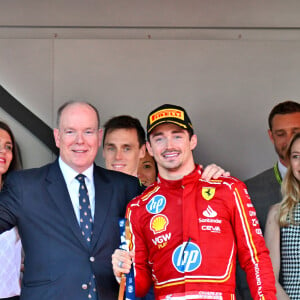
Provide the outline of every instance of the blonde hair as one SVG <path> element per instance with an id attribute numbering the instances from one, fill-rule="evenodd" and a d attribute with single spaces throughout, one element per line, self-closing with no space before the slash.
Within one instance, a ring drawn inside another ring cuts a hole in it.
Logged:
<path id="1" fill-rule="evenodd" d="M 285 177 L 282 183 L 281 190 L 283 198 L 280 204 L 279 213 L 279 223 L 281 227 L 287 226 L 292 224 L 295 225 L 294 216 L 295 207 L 299 203 L 300 199 L 300 183 L 295 177 L 292 171 L 291 166 L 289 166 Z M 296 133 L 291 140 L 287 150 L 287 157 L 290 162 L 291 156 L 291 149 L 293 145 L 300 137 L 300 133 Z"/>

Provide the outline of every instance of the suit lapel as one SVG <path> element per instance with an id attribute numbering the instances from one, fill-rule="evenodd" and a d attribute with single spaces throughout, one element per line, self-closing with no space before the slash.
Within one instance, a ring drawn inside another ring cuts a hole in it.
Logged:
<path id="1" fill-rule="evenodd" d="M 95 207 L 94 224 L 92 240 L 91 248 L 94 248 L 99 238 L 100 234 L 102 230 L 108 213 L 110 209 L 113 196 L 112 184 L 111 184 L 104 180 L 104 174 L 100 174 L 100 172 L 95 166 L 94 170 L 94 174 L 95 196 Z"/>
<path id="2" fill-rule="evenodd" d="M 59 213 L 60 213 L 75 235 L 85 248 L 89 248 L 81 233 L 80 227 L 77 221 L 73 206 L 71 201 L 65 181 L 61 171 L 58 164 L 58 160 L 50 166 L 49 173 L 47 177 L 48 185 L 47 189 L 52 198 L 52 199 L 56 206 Z"/>

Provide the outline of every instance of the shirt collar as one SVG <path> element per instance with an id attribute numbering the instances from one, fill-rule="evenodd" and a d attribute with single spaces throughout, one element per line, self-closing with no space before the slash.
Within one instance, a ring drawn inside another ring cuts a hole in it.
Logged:
<path id="1" fill-rule="evenodd" d="M 282 179 L 284 178 L 287 171 L 287 167 L 285 167 L 279 160 L 278 163 L 278 169 L 280 173 Z"/>
<path id="2" fill-rule="evenodd" d="M 79 173 L 73 169 L 62 160 L 60 156 L 58 160 L 60 168 L 62 172 L 67 185 L 69 185 Z M 83 172 L 81 174 L 85 175 L 89 182 L 93 182 L 93 174 L 94 164 L 93 164 Z"/>
<path id="3" fill-rule="evenodd" d="M 197 179 L 201 178 L 202 172 L 202 170 L 198 164 L 195 164 L 195 166 L 194 170 L 190 173 L 186 175 L 182 178 L 177 180 L 170 180 L 162 178 L 162 177 L 158 174 L 157 182 L 162 184 L 165 185 L 170 188 L 177 188 L 183 185 L 190 184 L 188 183 L 197 181 Z"/>

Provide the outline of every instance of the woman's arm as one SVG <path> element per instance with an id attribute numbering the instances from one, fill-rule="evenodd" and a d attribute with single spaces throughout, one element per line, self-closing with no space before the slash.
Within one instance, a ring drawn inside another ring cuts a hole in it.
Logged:
<path id="1" fill-rule="evenodd" d="M 280 229 L 278 216 L 279 212 L 279 204 L 274 204 L 270 209 L 267 218 L 265 229 L 265 239 L 266 245 L 269 250 L 276 282 L 277 296 L 277 300 L 288 300 L 290 299 L 282 287 L 279 282 L 280 264 L 281 260 L 280 255 Z"/>

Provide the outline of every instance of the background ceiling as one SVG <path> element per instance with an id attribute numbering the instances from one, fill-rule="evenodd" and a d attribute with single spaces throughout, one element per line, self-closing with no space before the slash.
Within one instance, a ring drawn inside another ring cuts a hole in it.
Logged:
<path id="1" fill-rule="evenodd" d="M 0 26 L 80 26 L 85 26 L 140 27 L 154 26 L 163 27 L 235 27 L 265 27 L 269 28 L 278 27 L 282 28 L 300 27 L 300 0 L 228 0 L 224 1 L 216 0 L 154 0 L 150 1 L 142 0 L 53 0 L 49 1 L 31 0 L 2 0 L 0 6 Z"/>

